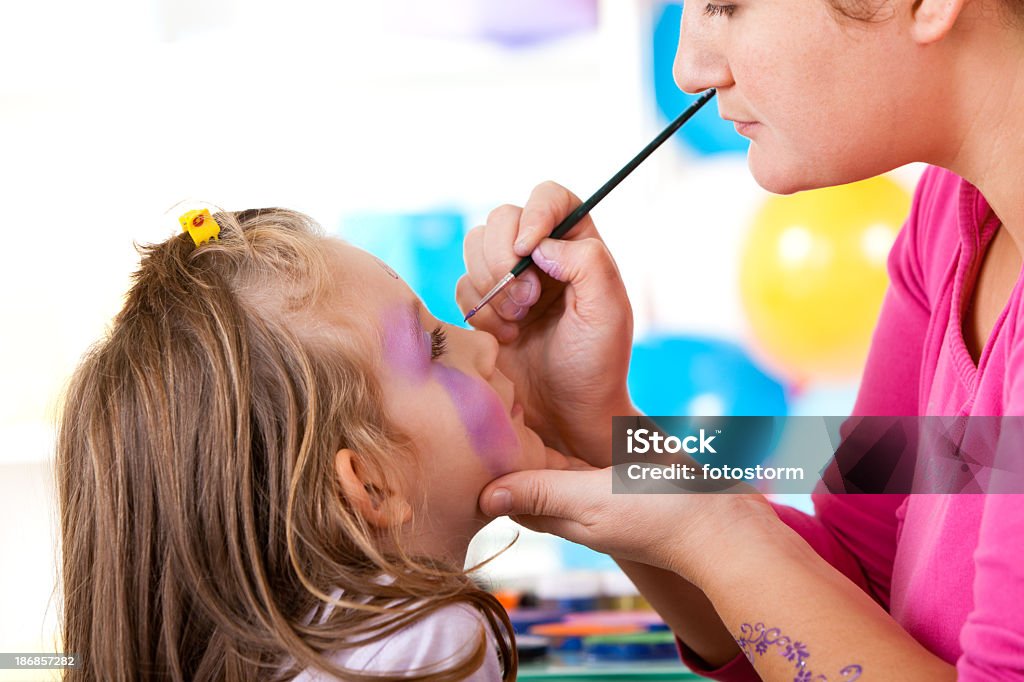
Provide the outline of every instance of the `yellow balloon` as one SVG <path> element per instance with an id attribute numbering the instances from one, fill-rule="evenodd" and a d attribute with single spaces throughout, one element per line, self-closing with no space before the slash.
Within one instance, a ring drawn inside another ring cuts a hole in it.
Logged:
<path id="1" fill-rule="evenodd" d="M 770 365 L 795 381 L 846 379 L 860 375 L 888 281 L 886 265 L 889 250 L 911 207 L 909 194 L 892 180 L 882 176 L 855 183 L 768 199 L 757 214 L 741 257 L 741 297 L 761 356 Z"/>

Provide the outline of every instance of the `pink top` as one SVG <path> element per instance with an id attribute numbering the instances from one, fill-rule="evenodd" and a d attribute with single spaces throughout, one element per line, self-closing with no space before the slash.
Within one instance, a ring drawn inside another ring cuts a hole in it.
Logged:
<path id="1" fill-rule="evenodd" d="M 780 518 L 807 540 L 822 557 L 879 602 L 921 645 L 956 667 L 959 681 L 1024 679 L 1024 496 L 1005 494 L 973 495 L 832 495 L 814 494 L 814 517 L 782 505 L 774 505 Z M 947 170 L 929 166 L 917 186 L 911 212 L 889 255 L 890 284 L 875 332 L 855 408 L 854 415 L 1024 415 L 1024 298 L 1020 276 L 975 367 L 962 337 L 962 318 L 984 251 L 1000 223 L 977 188 Z M 721 668 L 709 671 L 698 657 L 681 645 L 682 660 L 694 671 L 720 681 L 747 681 L 759 679 L 743 654 Z M 781 633 L 791 637 L 813 639 L 813 633 Z M 877 671 L 863 671 L 874 679 Z"/>

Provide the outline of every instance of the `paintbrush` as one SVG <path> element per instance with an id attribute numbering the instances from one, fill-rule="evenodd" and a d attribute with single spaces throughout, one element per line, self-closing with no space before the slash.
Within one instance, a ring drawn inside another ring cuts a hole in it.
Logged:
<path id="1" fill-rule="evenodd" d="M 702 95 L 596 192 L 561 221 L 550 234 L 550 238 L 560 239 L 597 205 L 603 198 L 634 170 L 655 150 L 715 96 L 717 90 L 711 89 Z M 533 262 L 529 255 L 521 259 L 480 301 L 465 317 L 465 322 L 470 319 L 520 274 L 528 268 Z"/>

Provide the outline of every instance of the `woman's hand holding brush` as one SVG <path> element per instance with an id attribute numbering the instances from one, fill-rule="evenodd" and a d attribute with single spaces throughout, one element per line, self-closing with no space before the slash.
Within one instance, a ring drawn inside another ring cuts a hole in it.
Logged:
<path id="1" fill-rule="evenodd" d="M 515 382 L 520 403 L 524 406 L 526 423 L 539 433 L 547 445 L 602 467 L 610 465 L 611 416 L 635 414 L 625 385 L 632 340 L 632 311 L 617 266 L 588 215 L 560 240 L 546 238 L 555 226 L 581 203 L 579 198 L 561 185 L 548 181 L 535 188 L 524 207 L 503 206 L 491 212 L 486 224 L 469 232 L 463 248 L 468 272 L 458 282 L 456 296 L 461 309 L 467 312 L 522 256 L 531 255 L 538 268 L 529 268 L 469 321 L 474 327 L 493 333 L 501 344 L 498 363 L 500 369 Z"/>

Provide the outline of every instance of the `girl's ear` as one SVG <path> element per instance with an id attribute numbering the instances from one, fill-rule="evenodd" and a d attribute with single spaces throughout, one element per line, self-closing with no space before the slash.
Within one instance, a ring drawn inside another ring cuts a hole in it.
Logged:
<path id="1" fill-rule="evenodd" d="M 963 8 L 965 0 L 916 0 L 912 9 L 912 36 L 919 45 L 926 45 L 934 43 L 945 37 L 953 27 Z"/>
<path id="2" fill-rule="evenodd" d="M 366 473 L 359 464 L 359 455 L 348 448 L 337 451 L 335 459 L 335 471 L 344 494 L 357 513 L 373 526 L 383 528 L 403 525 L 412 519 L 412 507 L 400 492 L 390 490 L 384 487 L 379 487 L 372 481 L 366 479 Z"/>

